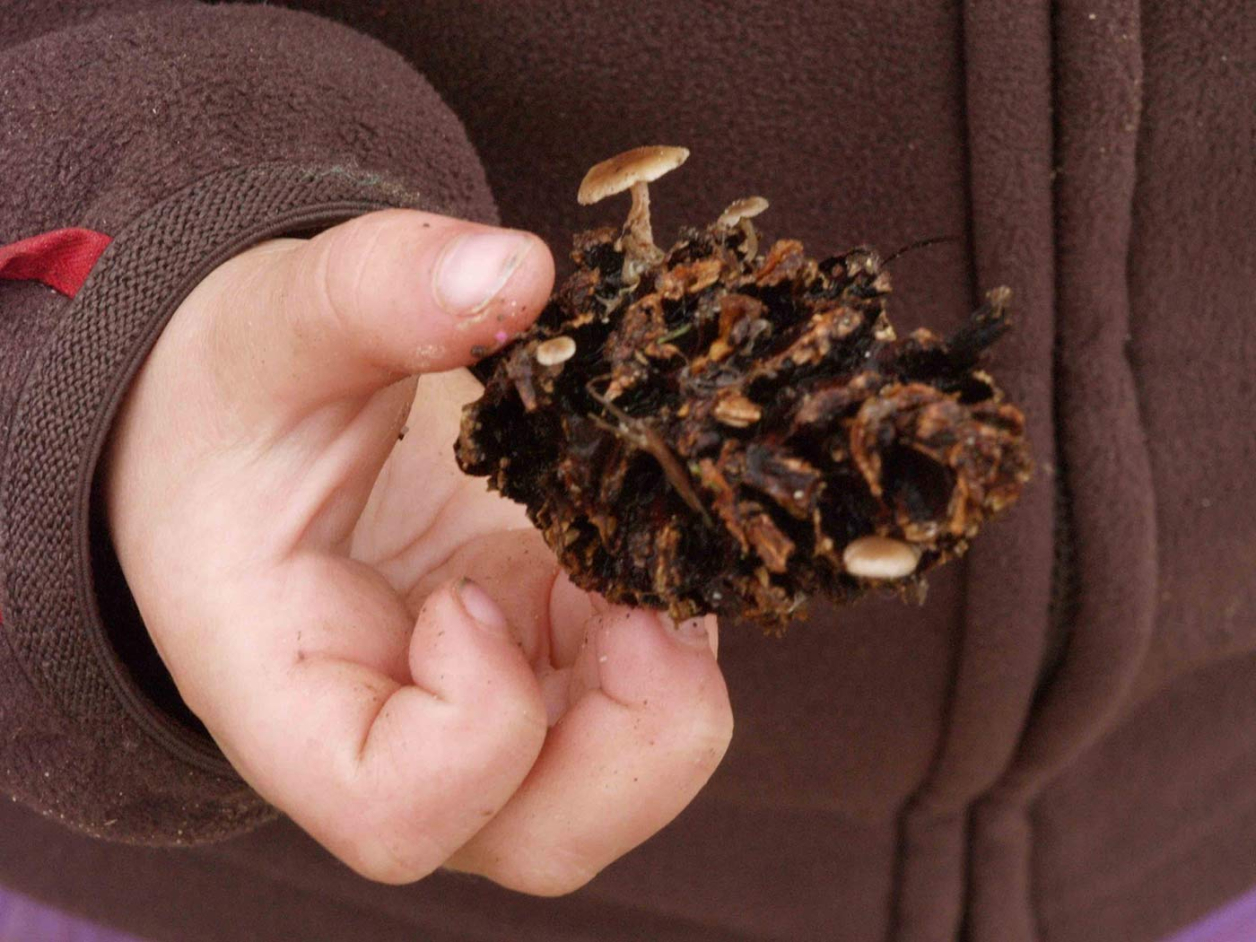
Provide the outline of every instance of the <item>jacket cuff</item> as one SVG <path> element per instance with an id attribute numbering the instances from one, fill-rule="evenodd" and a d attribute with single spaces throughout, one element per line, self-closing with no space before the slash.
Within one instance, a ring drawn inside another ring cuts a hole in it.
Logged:
<path id="1" fill-rule="evenodd" d="M 130 601 L 100 515 L 93 513 L 93 483 L 109 431 L 128 387 L 168 320 L 193 288 L 213 269 L 250 246 L 273 237 L 306 235 L 375 209 L 419 206 L 416 196 L 380 176 L 344 167 L 315 168 L 276 164 L 233 169 L 202 179 L 136 217 L 113 241 L 33 362 L 12 416 L 0 467 L 0 554 L 5 572 L 4 645 L 0 645 L 0 685 L 28 686 L 30 695 L 11 699 L 8 716 L 0 715 L 0 763 L 15 798 L 90 834 L 134 843 L 179 844 L 221 839 L 251 828 L 276 815 L 236 774 L 213 742 L 182 705 Z"/>

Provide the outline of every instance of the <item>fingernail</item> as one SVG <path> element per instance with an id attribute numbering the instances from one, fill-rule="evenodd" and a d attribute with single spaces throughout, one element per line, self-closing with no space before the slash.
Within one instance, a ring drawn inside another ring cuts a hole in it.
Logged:
<path id="1" fill-rule="evenodd" d="M 464 578 L 457 584 L 456 593 L 460 603 L 470 617 L 487 630 L 503 637 L 510 637 L 508 622 L 501 610 L 488 594 L 477 584 L 471 580 Z"/>
<path id="2" fill-rule="evenodd" d="M 679 643 L 692 648 L 711 650 L 711 643 L 706 616 L 700 616 L 676 623 L 668 616 L 662 615 L 661 619 L 670 636 Z"/>
<path id="3" fill-rule="evenodd" d="M 532 240 L 524 234 L 504 231 L 466 233 L 447 243 L 435 267 L 433 292 L 438 302 L 445 310 L 459 317 L 470 317 L 479 313 L 502 289 L 530 250 Z"/>

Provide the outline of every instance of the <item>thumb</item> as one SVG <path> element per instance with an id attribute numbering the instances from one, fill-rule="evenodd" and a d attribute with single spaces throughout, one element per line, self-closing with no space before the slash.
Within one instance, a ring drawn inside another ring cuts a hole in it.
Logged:
<path id="1" fill-rule="evenodd" d="M 245 268 L 222 284 L 233 296 L 214 323 L 215 347 L 226 348 L 224 362 L 240 388 L 301 407 L 375 391 L 407 375 L 463 367 L 506 342 L 536 319 L 552 288 L 555 267 L 549 250 L 537 236 L 522 231 L 490 227 L 419 211 L 387 210 L 362 216 L 328 230 L 308 241 L 288 240 L 264 244 L 232 261 Z"/>

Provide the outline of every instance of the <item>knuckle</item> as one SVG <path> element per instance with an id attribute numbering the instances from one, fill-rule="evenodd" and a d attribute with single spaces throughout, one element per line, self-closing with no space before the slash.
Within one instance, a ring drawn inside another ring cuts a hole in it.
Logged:
<path id="1" fill-rule="evenodd" d="M 461 751 L 474 752 L 479 756 L 506 757 L 516 754 L 534 758 L 548 733 L 545 704 L 531 670 L 518 664 L 493 664 L 486 659 L 474 677 L 466 677 L 449 695 L 446 702 L 451 706 L 444 716 L 450 742 L 459 742 Z"/>
<path id="2" fill-rule="evenodd" d="M 352 220 L 324 233 L 308 260 L 308 269 L 297 273 L 298 278 L 308 279 L 314 293 L 314 301 L 334 336 L 352 336 L 368 325 L 363 316 L 374 307 L 372 294 L 376 281 L 371 272 L 381 241 L 387 238 L 389 221 L 379 213 Z"/>
<path id="3" fill-rule="evenodd" d="M 733 715 L 729 703 L 725 700 L 718 702 L 708 702 L 704 708 L 694 709 L 690 715 L 690 722 L 678 728 L 677 733 L 682 739 L 684 752 L 700 763 L 714 769 L 724 757 L 730 745 L 734 728 Z"/>
<path id="4" fill-rule="evenodd" d="M 510 889 L 536 897 L 559 897 L 573 893 L 587 885 L 600 872 L 601 867 L 560 848 L 551 848 L 539 855 L 534 848 L 523 854 L 513 854 L 497 862 L 482 875 Z"/>
<path id="5" fill-rule="evenodd" d="M 538 897 L 554 898 L 571 894 L 584 887 L 596 876 L 596 872 L 582 873 L 573 871 L 564 873 L 533 877 L 517 890 L 521 892 Z"/>
<path id="6" fill-rule="evenodd" d="M 418 881 L 435 871 L 443 861 L 443 856 L 438 858 L 424 847 L 401 848 L 385 833 L 359 838 L 344 852 L 337 855 L 343 862 L 365 878 L 382 884 L 393 885 L 402 885 Z"/>
<path id="7" fill-rule="evenodd" d="M 400 885 L 419 881 L 440 868 L 457 847 L 448 847 L 441 839 L 449 840 L 451 835 L 444 833 L 438 813 L 434 814 L 427 801 L 401 801 L 392 796 L 374 796 L 368 803 L 358 802 L 358 807 L 372 810 L 357 818 L 348 813 L 338 832 L 323 842 L 337 858 L 364 877 L 378 883 Z"/>
<path id="8" fill-rule="evenodd" d="M 513 759 L 529 768 L 539 753 L 548 731 L 543 704 L 532 703 L 533 697 L 511 699 L 486 716 L 482 704 L 467 704 L 458 709 L 457 730 L 466 751 L 475 755 L 477 761 L 503 762 Z"/>
<path id="9" fill-rule="evenodd" d="M 316 294 L 317 302 L 333 331 L 343 333 L 349 328 L 351 319 L 350 312 L 357 307 L 365 253 L 358 251 L 355 244 L 359 238 L 357 228 L 340 228 L 326 240 L 313 257 L 311 282 Z"/>

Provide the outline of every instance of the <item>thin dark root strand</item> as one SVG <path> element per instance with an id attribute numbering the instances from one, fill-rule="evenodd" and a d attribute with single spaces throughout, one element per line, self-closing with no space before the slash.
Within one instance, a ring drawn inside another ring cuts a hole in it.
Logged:
<path id="1" fill-rule="evenodd" d="M 908 243 L 893 252 L 882 261 L 882 267 L 886 266 L 895 259 L 909 252 L 922 248 L 937 244 L 960 241 L 958 236 L 937 236 Z"/>

